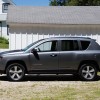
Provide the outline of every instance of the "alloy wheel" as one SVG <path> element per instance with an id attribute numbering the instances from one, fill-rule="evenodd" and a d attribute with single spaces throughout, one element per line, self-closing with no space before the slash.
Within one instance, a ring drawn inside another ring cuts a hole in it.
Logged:
<path id="1" fill-rule="evenodd" d="M 95 72 L 95 71 L 94 67 L 87 65 L 83 67 L 82 71 L 82 75 L 85 79 L 90 80 L 94 78 L 96 73 Z"/>
<path id="2" fill-rule="evenodd" d="M 14 81 L 18 81 L 22 79 L 24 77 L 25 73 L 24 67 L 22 65 L 18 64 L 10 64 L 12 65 L 8 66 L 7 71 L 7 76 L 10 80 Z"/>

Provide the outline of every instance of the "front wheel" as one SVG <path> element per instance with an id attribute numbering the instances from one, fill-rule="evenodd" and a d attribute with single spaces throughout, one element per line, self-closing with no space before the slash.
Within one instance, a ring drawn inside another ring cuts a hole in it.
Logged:
<path id="1" fill-rule="evenodd" d="M 12 64 L 11 64 L 7 67 L 6 71 L 7 77 L 10 81 L 19 81 L 23 79 L 25 75 L 25 69 L 23 65 L 16 63 Z"/>
<path id="2" fill-rule="evenodd" d="M 84 64 L 80 67 L 79 72 L 79 74 L 82 79 L 86 81 L 94 81 L 96 79 L 97 75 L 97 69 L 95 65 L 93 64 Z"/>

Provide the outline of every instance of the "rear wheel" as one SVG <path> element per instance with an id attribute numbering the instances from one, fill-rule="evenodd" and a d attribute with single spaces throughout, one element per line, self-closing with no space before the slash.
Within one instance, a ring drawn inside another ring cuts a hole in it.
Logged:
<path id="1" fill-rule="evenodd" d="M 92 81 L 96 79 L 97 75 L 97 69 L 95 65 L 93 64 L 84 64 L 80 67 L 79 72 L 79 74 L 82 79 L 86 81 Z"/>
<path id="2" fill-rule="evenodd" d="M 7 76 L 10 81 L 20 81 L 24 78 L 25 74 L 25 69 L 23 65 L 16 63 L 12 64 L 11 64 L 7 67 L 6 72 Z"/>

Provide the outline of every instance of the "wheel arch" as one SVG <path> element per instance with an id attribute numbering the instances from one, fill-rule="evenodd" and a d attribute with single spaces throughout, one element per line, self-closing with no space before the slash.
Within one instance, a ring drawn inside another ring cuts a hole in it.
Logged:
<path id="1" fill-rule="evenodd" d="M 78 67 L 78 73 L 80 68 L 83 64 L 94 64 L 99 72 L 100 70 L 99 66 L 97 62 L 98 61 L 92 60 L 85 60 L 81 61 Z"/>
<path id="2" fill-rule="evenodd" d="M 8 61 L 6 65 L 4 73 L 6 73 L 6 71 L 7 67 L 11 64 L 16 63 L 23 65 L 25 69 L 26 74 L 27 72 L 27 68 L 25 62 L 21 60 L 10 60 L 12 61 Z"/>

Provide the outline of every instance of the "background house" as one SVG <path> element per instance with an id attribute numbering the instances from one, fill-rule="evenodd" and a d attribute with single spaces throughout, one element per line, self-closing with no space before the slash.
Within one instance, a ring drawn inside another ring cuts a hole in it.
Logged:
<path id="1" fill-rule="evenodd" d="M 10 37 L 9 36 L 10 44 L 10 49 L 20 49 L 33 42 L 40 39 L 45 38 L 57 36 L 81 36 L 95 38 L 100 45 L 100 7 L 98 6 L 75 6 L 57 7 L 50 6 L 48 7 L 39 7 L 13 6 L 9 6 L 7 21 L 8 26 L 9 24 L 10 31 L 9 29 Z"/>
<path id="2" fill-rule="evenodd" d="M 7 17 L 8 5 L 13 5 L 15 4 L 11 1 L 13 0 L 0 0 L 0 36 L 7 38 L 8 38 L 8 27 L 6 23 Z"/>

